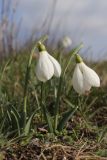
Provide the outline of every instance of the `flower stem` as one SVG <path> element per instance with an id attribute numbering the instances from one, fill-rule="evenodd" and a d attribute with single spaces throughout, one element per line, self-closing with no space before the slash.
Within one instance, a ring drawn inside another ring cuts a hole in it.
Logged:
<path id="1" fill-rule="evenodd" d="M 37 48 L 37 43 L 32 50 L 30 55 L 27 67 L 26 72 L 25 79 L 24 92 L 24 105 L 23 109 L 24 119 L 24 129 L 26 125 L 27 113 L 27 96 L 28 84 L 30 76 L 30 71 L 32 60 L 32 58 L 36 48 Z M 42 38 L 41 36 L 40 42 L 44 42 L 47 38 L 47 36 L 43 36 Z"/>
<path id="2" fill-rule="evenodd" d="M 58 88 L 57 96 L 55 106 L 55 113 L 54 126 L 54 133 L 57 129 L 58 123 L 58 118 L 59 114 L 58 116 L 59 112 L 59 103 L 61 94 L 61 90 L 63 79 L 68 68 L 71 62 L 72 57 L 78 53 L 79 51 L 83 46 L 83 44 L 81 44 L 76 48 L 74 49 L 76 50 L 74 50 L 72 55 L 70 56 L 69 60 L 66 65 L 64 71 L 63 69 L 62 76 L 60 78 Z"/>
<path id="3" fill-rule="evenodd" d="M 78 53 L 81 48 L 83 48 L 83 44 L 82 43 L 76 48 L 75 48 L 69 59 L 69 61 L 68 61 L 62 74 L 65 76 L 65 74 L 71 62 L 72 57 Z"/>
<path id="4" fill-rule="evenodd" d="M 24 128 L 26 124 L 27 114 L 27 93 L 28 87 L 28 83 L 30 76 L 30 71 L 31 65 L 33 54 L 36 48 L 36 45 L 32 50 L 30 55 L 27 67 L 26 72 L 25 79 L 24 92 L 24 106 L 23 110 L 24 118 Z"/>
<path id="5" fill-rule="evenodd" d="M 61 75 L 59 82 L 58 88 L 56 101 L 55 106 L 55 113 L 54 126 L 54 133 L 57 129 L 58 122 L 58 118 L 59 114 L 58 116 L 59 110 L 59 104 L 61 92 L 61 89 L 63 77 Z"/>
<path id="6" fill-rule="evenodd" d="M 42 107 L 43 103 L 43 82 L 41 82 L 41 93 L 40 97 L 41 95 L 40 100 L 41 113 L 41 122 L 43 118 L 43 113 L 42 115 L 43 109 Z"/>

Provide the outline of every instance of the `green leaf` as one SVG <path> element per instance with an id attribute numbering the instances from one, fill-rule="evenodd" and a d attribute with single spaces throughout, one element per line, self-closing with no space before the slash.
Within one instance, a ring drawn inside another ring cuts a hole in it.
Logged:
<path id="1" fill-rule="evenodd" d="M 44 105 L 43 106 L 42 110 L 43 108 L 43 114 L 46 121 L 48 125 L 49 131 L 51 133 L 53 133 L 53 129 L 51 116 L 50 115 L 48 111 Z"/>
<path id="2" fill-rule="evenodd" d="M 1 128 L 0 126 L 0 135 L 2 133 L 4 126 L 5 128 L 6 116 L 8 115 L 5 115 L 2 119 L 1 123 L 0 124 Z"/>
<path id="3" fill-rule="evenodd" d="M 11 115 L 13 115 L 14 119 L 15 119 L 18 131 L 18 132 L 19 137 L 21 133 L 20 122 L 20 116 L 15 107 L 12 106 Z M 13 124 L 13 121 L 12 122 Z"/>
<path id="4" fill-rule="evenodd" d="M 37 113 L 38 109 L 30 116 L 30 118 L 28 120 L 24 129 L 24 133 L 26 137 L 29 133 L 31 127 L 31 123 L 33 118 L 36 113 Z"/>
<path id="5" fill-rule="evenodd" d="M 59 131 L 63 131 L 61 130 L 63 129 L 65 125 L 68 121 L 74 114 L 78 108 L 78 106 L 73 110 L 71 109 L 63 114 L 63 116 L 59 122 L 57 130 Z"/>
<path id="6" fill-rule="evenodd" d="M 64 101 L 64 102 L 72 108 L 74 109 L 75 107 L 69 100 L 65 98 Z"/>
<path id="7" fill-rule="evenodd" d="M 103 127 L 103 128 L 99 134 L 98 137 L 98 143 L 101 143 L 104 139 L 107 134 L 107 127 Z"/>

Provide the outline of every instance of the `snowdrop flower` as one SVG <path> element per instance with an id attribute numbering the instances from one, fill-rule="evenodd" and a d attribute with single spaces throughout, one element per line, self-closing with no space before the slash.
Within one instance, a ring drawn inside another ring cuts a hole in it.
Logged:
<path id="1" fill-rule="evenodd" d="M 36 75 L 38 79 L 39 80 L 43 82 L 45 82 L 50 79 L 51 79 L 54 74 L 56 77 L 60 77 L 61 73 L 61 67 L 57 60 L 50 55 L 49 54 L 46 50 L 45 46 L 39 42 L 38 45 L 39 53 L 39 57 L 36 68 Z"/>
<path id="2" fill-rule="evenodd" d="M 71 47 L 72 41 L 69 37 L 65 36 L 62 40 L 62 42 L 61 42 L 63 47 L 66 48 L 68 48 L 70 45 Z"/>
<path id="3" fill-rule="evenodd" d="M 77 93 L 82 94 L 86 94 L 84 93 L 90 92 L 88 91 L 92 88 L 90 87 L 99 87 L 100 85 L 100 81 L 99 77 L 96 72 L 87 66 L 83 61 L 81 57 L 77 54 L 76 56 L 76 60 L 77 62 L 76 66 L 74 70 L 73 78 L 72 83 L 73 81 L 73 87 Z"/>

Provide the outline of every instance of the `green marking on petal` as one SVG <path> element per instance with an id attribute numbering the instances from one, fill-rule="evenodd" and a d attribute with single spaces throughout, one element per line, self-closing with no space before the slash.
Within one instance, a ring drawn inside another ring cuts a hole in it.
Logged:
<path id="1" fill-rule="evenodd" d="M 44 45 L 40 42 L 39 41 L 37 47 L 39 51 L 39 52 L 44 51 L 46 51 L 45 45 Z"/>
<path id="2" fill-rule="evenodd" d="M 77 55 L 76 53 L 76 63 L 80 63 L 84 61 L 83 60 L 78 53 Z"/>

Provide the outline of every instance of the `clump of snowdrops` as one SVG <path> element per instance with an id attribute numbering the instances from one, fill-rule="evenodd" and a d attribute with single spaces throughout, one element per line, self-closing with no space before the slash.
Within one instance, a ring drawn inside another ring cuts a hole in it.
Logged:
<path id="1" fill-rule="evenodd" d="M 33 132 L 34 133 L 37 131 L 35 127 L 36 124 L 33 125 L 33 119 L 34 121 L 39 114 L 40 119 L 39 122 L 44 125 L 43 127 L 50 133 L 56 134 L 63 131 L 66 126 L 67 122 L 73 117 L 75 113 L 79 108 L 78 104 L 73 104 L 69 98 L 69 103 L 66 97 L 73 97 L 73 93 L 82 96 L 89 95 L 90 93 L 91 87 L 100 87 L 100 81 L 99 77 L 96 72 L 87 66 L 79 54 L 80 50 L 83 46 L 83 44 L 81 44 L 75 48 L 70 51 L 69 55 L 62 55 L 58 52 L 52 53 L 48 52 L 48 51 L 44 44 L 44 40 L 40 40 L 40 41 L 36 43 L 31 51 L 26 69 L 25 75 L 25 79 L 23 79 L 24 89 L 20 92 L 22 92 L 23 98 L 19 97 L 20 102 L 16 103 L 16 98 L 14 103 L 5 104 L 9 107 L 1 108 L 1 136 L 5 130 L 6 137 L 14 135 L 15 137 L 26 136 Z M 4 91 L 4 95 L 2 92 L 3 89 L 1 85 L 0 91 L 2 103 L 5 103 L 6 99 L 10 101 L 10 97 Z M 5 72 L 8 67 L 9 70 L 10 61 L 8 61 L 5 66 L 2 73 L 1 78 L 1 82 Z M 68 106 L 63 110 L 64 107 L 62 106 L 63 102 Z M 23 59 L 21 63 L 24 63 Z M 32 76 L 32 72 L 35 74 Z M 34 96 L 36 100 L 34 102 Z M 16 107 L 17 103 L 18 103 L 18 107 Z M 14 68 L 12 65 L 12 69 Z M 33 89 L 33 93 L 31 93 Z M 14 77 L 14 75 L 11 76 Z M 70 91 L 73 90 L 73 92 Z"/>
<path id="2" fill-rule="evenodd" d="M 75 105 L 74 109 L 70 109 L 62 115 L 59 111 L 61 92 L 63 84 L 63 81 L 66 76 L 66 73 L 69 67 L 69 66 L 72 62 L 72 57 L 74 57 L 75 65 L 74 72 L 72 76 L 71 74 L 71 79 L 72 85 L 75 91 L 80 95 L 84 95 L 90 92 L 91 87 L 100 87 L 100 81 L 99 77 L 96 72 L 85 64 L 83 60 L 78 53 L 82 46 L 83 45 L 81 45 L 75 49 L 72 53 L 69 58 L 69 61 L 67 61 L 63 68 L 62 68 L 60 63 L 49 53 L 48 52 L 45 46 L 42 42 L 39 41 L 36 46 L 39 55 L 37 59 L 37 63 L 35 67 L 35 71 L 37 79 L 38 79 L 38 84 L 40 81 L 41 89 L 40 108 L 41 114 L 44 118 L 48 126 L 48 131 L 52 133 L 54 133 L 57 131 L 62 131 L 67 122 L 72 116 L 74 114 L 78 107 L 76 106 Z M 54 92 L 54 114 L 51 116 L 46 105 L 46 99 L 44 98 L 46 93 L 46 86 L 51 83 L 53 81 L 58 85 L 53 87 L 55 87 Z M 25 118 L 25 124 L 27 119 L 26 115 L 27 103 L 26 101 L 27 97 L 25 93 L 25 104 L 24 108 Z M 29 68 L 31 64 L 32 54 L 33 54 L 35 50 L 35 46 L 30 57 L 30 64 L 28 64 L 28 68 Z M 28 72 L 27 75 L 29 74 Z"/>

